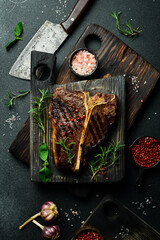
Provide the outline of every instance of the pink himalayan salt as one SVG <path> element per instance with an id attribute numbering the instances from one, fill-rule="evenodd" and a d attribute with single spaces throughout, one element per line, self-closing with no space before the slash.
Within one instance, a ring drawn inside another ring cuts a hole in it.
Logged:
<path id="1" fill-rule="evenodd" d="M 79 50 L 73 57 L 71 65 L 72 65 L 72 69 L 78 74 L 83 76 L 84 75 L 90 75 L 95 69 L 97 64 L 96 64 L 97 62 L 95 57 L 94 54 L 91 53 L 86 50 Z"/>

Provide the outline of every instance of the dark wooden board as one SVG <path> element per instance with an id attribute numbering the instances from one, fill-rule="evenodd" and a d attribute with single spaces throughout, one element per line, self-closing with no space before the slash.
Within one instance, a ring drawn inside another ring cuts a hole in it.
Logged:
<path id="1" fill-rule="evenodd" d="M 56 88 L 62 86 L 69 90 L 82 90 L 89 91 L 90 95 L 94 95 L 98 92 L 107 93 L 114 93 L 118 98 L 118 113 L 116 121 L 113 127 L 112 127 L 110 136 L 108 141 L 114 140 L 117 144 L 120 140 L 121 145 L 125 143 L 125 80 L 123 76 L 118 76 L 105 79 L 100 79 L 88 81 L 81 81 L 73 83 L 69 83 L 64 85 L 52 85 L 47 81 L 38 81 L 34 79 L 31 80 L 31 109 L 34 108 L 34 104 L 32 98 L 41 96 L 38 89 L 47 89 L 48 87 L 50 93 L 53 93 Z M 30 121 L 30 145 L 31 167 L 30 166 L 31 174 L 31 181 L 40 181 L 39 175 L 39 171 L 42 166 L 42 162 L 39 157 L 39 148 L 41 143 L 45 142 L 49 148 L 49 163 L 52 173 L 51 182 L 62 182 L 85 183 L 89 183 L 91 179 L 87 166 L 79 173 L 64 173 L 58 170 L 55 166 L 53 158 L 52 137 L 52 133 L 53 133 L 51 121 L 48 117 L 49 101 L 48 99 L 48 106 L 45 113 L 46 124 L 45 127 L 46 131 L 44 135 L 42 130 L 37 126 L 34 119 L 31 114 Z M 119 152 L 119 164 L 114 167 L 110 168 L 107 172 L 108 181 L 105 176 L 99 176 L 96 182 L 103 182 L 107 183 L 112 182 L 118 182 L 123 178 L 125 170 L 125 159 L 125 149 L 121 148 Z"/>
<path id="2" fill-rule="evenodd" d="M 99 230 L 104 238 L 104 240 L 111 240 L 115 239 L 118 240 L 122 239 L 129 240 L 158 240 L 160 239 L 160 235 L 157 231 L 152 228 L 145 222 L 131 211 L 124 205 L 118 201 L 116 200 L 111 196 L 106 196 L 95 209 L 85 222 L 82 227 L 89 226 L 93 227 Z"/>
<path id="3" fill-rule="evenodd" d="M 82 35 L 72 49 L 70 53 L 60 68 L 56 83 L 60 84 L 69 82 L 80 81 L 80 79 L 73 74 L 69 69 L 68 60 L 71 53 L 74 49 L 81 47 L 85 47 L 85 42 L 88 36 L 98 36 L 101 42 L 101 46 L 96 52 L 99 62 L 99 68 L 93 78 L 102 78 L 104 75 L 109 74 L 112 76 L 119 75 L 125 75 L 126 83 L 126 90 L 127 94 L 126 98 L 127 106 L 127 115 L 126 113 L 127 121 L 127 129 L 129 129 L 133 124 L 138 114 L 147 100 L 149 96 L 153 90 L 160 76 L 159 72 L 150 64 L 139 55 L 135 51 L 130 48 L 113 34 L 102 27 L 94 24 L 87 27 Z M 26 124 L 25 129 L 28 128 L 28 131 L 25 131 L 23 126 L 18 135 L 12 144 L 10 150 L 14 155 L 16 157 L 25 162 L 27 152 L 29 156 L 29 148 L 30 140 L 29 131 L 30 127 L 28 121 L 24 124 Z M 21 140 L 19 142 L 19 136 Z M 25 137 L 25 143 L 23 140 Z"/>

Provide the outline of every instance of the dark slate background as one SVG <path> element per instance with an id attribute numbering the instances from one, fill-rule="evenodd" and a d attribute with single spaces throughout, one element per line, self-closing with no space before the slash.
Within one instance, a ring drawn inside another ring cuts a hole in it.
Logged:
<path id="1" fill-rule="evenodd" d="M 127 132 L 126 141 L 127 145 L 126 162 L 126 172 L 124 180 L 120 183 L 115 185 L 81 186 L 77 190 L 77 195 L 82 193 L 83 197 L 76 196 L 68 185 L 62 184 L 41 184 L 30 182 L 30 174 L 28 166 L 20 162 L 11 155 L 8 150 L 11 143 L 28 116 L 29 106 L 29 96 L 16 102 L 16 106 L 11 111 L 4 104 L 4 99 L 7 95 L 7 91 L 14 91 L 30 89 L 30 82 L 22 80 L 9 76 L 9 71 L 13 63 L 34 34 L 44 22 L 46 19 L 58 23 L 62 22 L 69 13 L 75 2 L 74 0 L 39 0 L 35 1 L 31 0 L 0 0 L 0 82 L 1 80 L 0 90 L 1 112 L 0 117 L 1 139 L 0 144 L 1 148 L 0 167 L 0 240 L 40 239 L 41 230 L 32 224 L 30 224 L 22 231 L 18 231 L 18 226 L 29 217 L 39 211 L 41 205 L 47 200 L 54 201 L 58 206 L 60 210 L 60 218 L 59 222 L 61 229 L 62 239 L 69 240 L 87 217 L 105 195 L 110 193 L 155 229 L 160 232 L 159 218 L 160 214 L 160 189 L 159 185 L 160 177 L 159 173 L 160 167 L 146 172 L 144 179 L 144 184 L 141 191 L 137 191 L 135 187 L 135 182 L 138 172 L 131 160 L 128 150 L 128 146 L 132 143 L 135 138 L 144 135 L 150 135 L 156 137 L 160 140 L 160 85 L 158 82 L 157 86 L 131 130 Z M 159 28 L 160 18 L 160 0 L 113 0 L 93 0 L 91 6 L 83 18 L 78 24 L 76 29 L 57 53 L 57 71 L 72 47 L 84 30 L 88 24 L 95 23 L 101 25 L 112 32 L 141 55 L 153 65 L 156 69 L 160 71 L 160 64 L 159 60 L 160 48 L 160 32 Z M 128 20 L 135 26 L 141 26 L 143 32 L 140 37 L 133 41 L 121 35 L 117 30 L 113 19 L 109 14 L 115 10 L 122 11 L 121 22 Z M 4 45 L 14 37 L 14 28 L 19 21 L 23 21 L 24 29 L 22 37 L 24 41 L 20 41 L 7 52 Z M 78 215 L 73 217 L 72 210 L 78 211 Z"/>

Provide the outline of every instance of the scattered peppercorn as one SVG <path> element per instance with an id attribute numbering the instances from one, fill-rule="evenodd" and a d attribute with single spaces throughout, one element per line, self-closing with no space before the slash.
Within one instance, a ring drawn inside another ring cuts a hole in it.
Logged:
<path id="1" fill-rule="evenodd" d="M 133 145 L 132 149 L 132 153 L 133 159 L 139 166 L 147 168 L 151 167 L 157 163 L 160 159 L 160 145 L 156 139 L 151 137 L 143 137 L 136 141 L 137 142 Z"/>
<path id="2" fill-rule="evenodd" d="M 96 232 L 92 231 L 88 230 L 90 231 L 87 230 L 85 231 L 84 231 L 77 236 L 75 240 L 101 240 L 102 239 L 100 235 Z"/>

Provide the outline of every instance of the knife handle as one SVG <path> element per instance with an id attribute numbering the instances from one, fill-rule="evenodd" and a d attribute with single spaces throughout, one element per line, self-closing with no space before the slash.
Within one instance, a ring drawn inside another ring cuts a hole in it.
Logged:
<path id="1" fill-rule="evenodd" d="M 70 33 L 83 13 L 87 7 L 90 1 L 91 3 L 91 0 L 90 0 L 78 0 L 74 6 L 70 14 L 67 19 L 63 22 L 62 21 L 61 25 L 68 34 Z"/>

